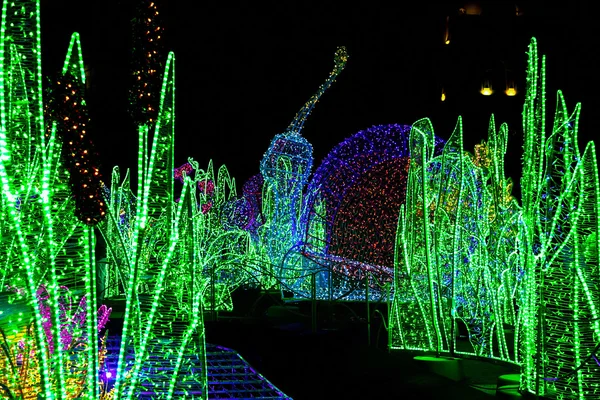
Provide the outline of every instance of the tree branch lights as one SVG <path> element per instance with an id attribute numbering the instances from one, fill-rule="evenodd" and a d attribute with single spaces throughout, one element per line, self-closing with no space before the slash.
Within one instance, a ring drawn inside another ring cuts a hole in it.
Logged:
<path id="1" fill-rule="evenodd" d="M 594 145 L 590 142 L 581 156 L 577 139 L 580 104 L 576 105 L 572 113 L 568 112 L 562 93 L 558 92 L 554 121 L 549 137 L 545 137 L 545 58 L 539 60 L 536 40 L 532 39 L 529 48 L 526 101 L 524 111 L 525 142 L 522 186 L 524 190 L 523 203 L 523 240 L 527 245 L 522 249 L 525 269 L 527 296 L 523 306 L 524 322 L 524 339 L 522 349 L 522 387 L 530 392 L 555 398 L 591 398 L 600 395 L 600 380 L 595 359 L 600 339 L 598 308 L 600 301 L 598 265 L 598 173 Z"/>

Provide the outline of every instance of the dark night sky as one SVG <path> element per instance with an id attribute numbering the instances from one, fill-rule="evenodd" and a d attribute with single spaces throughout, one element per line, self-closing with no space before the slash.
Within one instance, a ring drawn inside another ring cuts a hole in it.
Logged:
<path id="1" fill-rule="evenodd" d="M 509 99 L 502 92 L 504 65 L 515 78 L 519 90 L 524 88 L 526 50 L 531 36 L 537 36 L 541 52 L 548 55 L 549 112 L 553 112 L 556 89 L 563 89 L 570 110 L 578 100 L 583 103 L 580 142 L 594 138 L 593 116 L 597 109 L 596 91 L 600 89 L 596 71 L 597 49 L 590 40 L 595 23 L 586 2 L 571 2 L 550 7 L 534 0 L 523 4 L 524 17 L 516 18 L 514 5 L 501 2 L 480 1 L 482 15 L 458 17 L 458 9 L 467 3 L 418 1 L 413 6 L 371 2 L 351 6 L 349 2 L 327 2 L 317 3 L 289 1 L 253 2 L 239 7 L 228 2 L 184 2 L 156 0 L 166 25 L 165 46 L 176 55 L 176 165 L 193 156 L 204 168 L 211 158 L 217 167 L 225 163 L 240 189 L 246 179 L 259 172 L 259 163 L 273 136 L 284 131 L 298 110 L 326 78 L 333 65 L 335 46 L 345 45 L 351 55 L 346 68 L 317 105 L 302 133 L 314 146 L 315 167 L 337 143 L 356 132 L 377 124 L 399 123 L 410 124 L 421 117 L 431 117 L 438 135 L 447 139 L 459 115 L 463 116 L 467 149 L 486 137 L 490 113 L 494 112 L 497 121 L 510 123 L 509 164 L 515 168 L 520 155 L 522 95 Z M 130 22 L 134 0 L 102 2 L 74 0 L 42 0 L 42 40 L 44 71 L 49 75 L 60 68 L 72 31 L 81 33 L 84 61 L 94 69 L 89 103 L 93 119 L 93 138 L 102 156 L 105 176 L 112 166 L 135 167 L 137 135 L 126 114 L 127 80 L 131 50 Z M 477 93 L 484 71 L 491 70 L 497 93 L 487 99 Z M 444 47 L 443 36 L 447 15 L 450 19 L 451 44 Z M 440 102 L 441 86 L 445 86 L 449 100 Z"/>

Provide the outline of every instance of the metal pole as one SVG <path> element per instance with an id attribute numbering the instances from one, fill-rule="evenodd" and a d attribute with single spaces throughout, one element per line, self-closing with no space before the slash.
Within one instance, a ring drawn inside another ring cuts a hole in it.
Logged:
<path id="1" fill-rule="evenodd" d="M 316 293 L 316 273 L 312 273 L 311 292 L 311 327 L 312 333 L 316 333 L 317 327 L 317 316 Z"/>
<path id="2" fill-rule="evenodd" d="M 369 286 L 369 284 L 370 272 L 367 272 L 366 281 L 366 296 L 367 318 L 367 336 L 368 346 L 372 345 L 371 344 L 371 324 L 370 307 Z"/>
<path id="3" fill-rule="evenodd" d="M 214 262 L 211 269 L 211 302 L 212 306 L 211 313 L 211 321 L 216 321 L 216 301 L 215 297 L 216 297 L 215 276 L 215 267 Z"/>
<path id="4" fill-rule="evenodd" d="M 390 290 L 390 283 L 386 284 L 386 288 L 387 308 L 387 313 L 386 317 L 388 321 L 387 338 L 388 336 L 387 345 L 388 353 L 390 350 L 391 333 L 390 314 L 390 301 L 391 303 L 390 295 L 391 291 Z"/>
<path id="5" fill-rule="evenodd" d="M 332 276 L 333 272 L 331 268 L 331 266 L 329 266 L 329 268 L 327 272 L 328 276 L 327 278 L 328 280 L 328 306 L 329 320 L 329 324 L 330 328 L 333 327 L 333 323 L 334 319 L 333 316 L 334 312 L 333 301 L 333 287 Z"/>

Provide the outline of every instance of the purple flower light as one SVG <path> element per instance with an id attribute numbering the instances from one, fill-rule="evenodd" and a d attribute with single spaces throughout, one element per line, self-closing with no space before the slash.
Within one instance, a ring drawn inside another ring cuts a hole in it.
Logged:
<path id="1" fill-rule="evenodd" d="M 60 323 L 59 332 L 60 342 L 63 349 L 69 348 L 73 343 L 75 332 L 84 328 L 86 324 L 87 306 L 86 296 L 82 297 L 76 309 L 73 311 L 73 304 L 69 289 L 62 285 L 59 289 L 59 302 L 57 306 L 59 310 L 59 317 Z M 50 296 L 46 286 L 42 285 L 36 290 L 36 298 L 39 310 L 42 320 L 42 324 L 48 345 L 50 354 L 54 353 L 55 346 L 52 331 L 53 325 L 52 314 L 49 300 Z M 112 308 L 107 308 L 106 305 L 101 305 L 97 313 L 98 331 L 102 330 L 108 322 Z M 14 288 L 8 288 L 18 293 L 24 293 L 24 289 Z M 24 341 L 19 341 L 20 348 L 24 349 L 25 345 Z"/>

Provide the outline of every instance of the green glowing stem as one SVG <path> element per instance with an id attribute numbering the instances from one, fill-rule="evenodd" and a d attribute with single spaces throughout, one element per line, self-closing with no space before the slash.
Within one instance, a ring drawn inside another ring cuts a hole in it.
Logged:
<path id="1" fill-rule="evenodd" d="M 575 276 L 573 280 L 573 306 L 575 322 L 573 328 L 574 333 L 573 348 L 574 358 L 576 365 L 580 365 L 583 361 L 581 351 L 580 324 L 579 299 L 581 288 L 579 277 Z M 584 399 L 583 393 L 584 393 L 583 387 L 584 381 L 582 370 L 579 368 L 576 372 L 576 383 L 578 396 L 580 399 Z M 580 269 L 577 256 L 572 267 L 578 270 Z"/>
<path id="2" fill-rule="evenodd" d="M 584 176 L 591 176 L 592 180 L 591 186 L 595 189 L 592 198 L 592 212 L 595 218 L 591 235 L 595 235 L 594 249 L 598 253 L 600 246 L 600 224 L 598 220 L 600 212 L 600 184 L 598 175 L 597 162 L 594 142 L 589 142 L 584 151 L 581 167 L 581 171 Z M 592 297 L 592 290 L 587 287 L 587 283 L 583 276 L 582 270 L 578 270 L 582 284 L 585 285 L 585 291 L 590 309 L 591 315 L 593 321 L 593 329 L 597 338 L 600 338 L 600 316 L 596 307 L 594 299 Z M 586 165 L 591 171 L 584 170 Z"/>
<path id="3" fill-rule="evenodd" d="M 9 212 L 20 249 L 19 255 L 26 270 L 26 276 L 30 302 L 34 312 L 35 318 L 34 318 L 36 342 L 41 358 L 41 371 L 42 389 L 47 399 L 54 399 L 51 380 L 49 375 L 50 365 L 48 357 L 48 347 L 42 323 L 42 317 L 39 311 L 36 299 L 37 287 L 37 283 L 34 279 L 34 274 L 32 262 L 29 256 L 28 246 L 24 236 L 19 217 L 15 208 L 15 199 L 12 195 L 3 162 L 0 159 L 0 176 L 2 180 L 3 194 L 10 210 Z"/>
<path id="4" fill-rule="evenodd" d="M 400 337 L 401 343 L 405 343 L 404 332 L 400 319 L 398 307 L 399 299 L 399 295 L 398 291 L 400 286 L 400 269 L 401 256 L 405 256 L 404 265 L 407 265 L 407 254 L 405 246 L 404 232 L 405 228 L 405 204 L 401 204 L 399 214 L 397 225 L 394 250 L 394 288 L 396 288 L 394 293 L 393 306 L 394 311 L 389 317 L 389 332 L 391 332 L 393 327 L 397 327 Z"/>
<path id="5" fill-rule="evenodd" d="M 458 194 L 456 212 L 457 213 L 454 224 L 454 233 L 452 241 L 453 255 L 451 274 L 451 309 L 450 313 L 451 321 L 451 333 L 449 343 L 451 343 L 450 351 L 450 355 L 454 357 L 455 347 L 455 331 L 454 308 L 454 304 L 456 292 L 456 285 L 457 267 L 460 261 L 459 253 L 460 249 L 459 248 L 460 244 L 458 238 L 461 237 L 460 232 L 460 223 L 462 219 L 462 208 L 464 187 L 465 183 L 464 172 L 463 148 L 462 137 L 462 120 L 460 116 L 457 124 L 459 145 L 458 144 L 459 157 L 458 161 L 459 165 L 460 185 L 458 190 Z M 446 168 L 444 164 L 442 168 Z"/>
<path id="6" fill-rule="evenodd" d="M 98 329 L 97 312 L 98 308 L 97 304 L 96 281 L 96 266 L 94 250 L 95 248 L 95 238 L 92 226 L 85 226 L 84 248 L 86 252 L 86 268 L 88 275 L 86 282 L 86 320 L 87 338 L 88 342 L 87 347 L 87 384 L 86 386 L 87 396 L 89 400 L 97 399 L 99 394 L 98 379 Z"/>
<path id="7" fill-rule="evenodd" d="M 435 295 L 433 284 L 433 270 L 431 260 L 429 222 L 427 198 L 427 189 L 426 184 L 427 180 L 425 151 L 423 154 L 423 164 L 421 167 L 421 177 L 422 181 L 421 188 L 421 193 L 423 201 L 423 232 L 425 247 L 425 261 L 428 279 L 429 294 L 430 300 L 431 319 L 432 321 L 436 340 L 435 347 L 436 356 L 439 356 L 441 350 L 440 335 L 436 310 Z"/>
<path id="8" fill-rule="evenodd" d="M 154 321 L 158 306 L 158 302 L 164 289 L 164 281 L 169 263 L 177 242 L 178 236 L 178 231 L 177 227 L 179 219 L 179 215 L 175 220 L 175 224 L 172 235 L 170 239 L 170 246 L 167 254 L 161 265 L 159 276 L 156 282 L 156 288 L 154 292 L 152 308 L 149 313 L 146 325 L 140 346 L 136 351 L 136 359 L 133 370 L 131 380 L 130 390 L 127 395 L 127 400 L 131 400 L 133 397 L 139 374 L 142 366 L 142 362 L 145 358 L 148 338 L 154 324 Z M 180 213 L 182 208 L 178 208 Z"/>
<path id="9" fill-rule="evenodd" d="M 182 362 L 187 347 L 193 334 L 200 324 L 200 309 L 199 305 L 201 296 L 199 293 L 193 300 L 193 307 L 190 316 L 192 320 L 184 335 L 181 343 L 177 352 L 177 357 L 171 377 L 167 396 L 167 400 L 172 399 L 175 388 L 180 372 Z M 206 392 L 203 392 L 204 399 L 208 397 Z M 202 365 L 202 370 L 205 370 L 205 364 Z"/>
<path id="10" fill-rule="evenodd" d="M 54 352 L 52 357 L 54 370 L 54 374 L 57 375 L 56 383 L 57 385 L 56 389 L 59 399 L 64 399 L 66 395 L 66 386 L 64 366 L 64 355 L 60 338 L 61 325 L 59 303 L 59 287 L 56 267 L 54 235 L 53 228 L 53 219 L 50 211 L 52 207 L 52 193 L 49 182 L 50 174 L 50 167 L 53 156 L 56 137 L 52 134 L 48 143 L 48 150 L 43 152 L 43 158 L 42 193 L 41 197 L 46 221 L 46 234 L 44 240 L 49 256 L 48 262 L 50 266 L 50 285 L 48 289 L 49 295 L 52 300 L 50 306 L 53 318 L 51 333 L 53 338 L 54 348 Z"/>
<path id="11" fill-rule="evenodd" d="M 69 68 L 75 64 L 78 70 L 78 74 L 72 74 L 81 80 L 82 85 L 85 85 L 86 78 L 85 74 L 85 70 L 83 61 L 80 40 L 80 36 L 78 32 L 74 32 L 71 37 L 62 71 L 63 76 L 69 72 Z M 76 53 L 76 59 L 74 63 L 72 59 L 74 50 Z"/>
<path id="12" fill-rule="evenodd" d="M 5 85 L 6 76 L 5 71 L 6 59 L 5 55 L 6 39 L 7 11 L 8 2 L 4 1 L 2 7 L 0 25 L 0 161 L 5 162 L 10 161 L 10 154 L 6 139 L 7 125 L 7 117 L 5 95 L 6 90 Z"/>
<path id="13" fill-rule="evenodd" d="M 139 270 L 139 256 L 138 249 L 141 244 L 140 230 L 143 230 L 144 219 L 142 205 L 143 201 L 142 196 L 144 192 L 143 185 L 145 147 L 147 128 L 143 126 L 138 128 L 138 177 L 137 175 L 138 188 L 136 200 L 136 216 L 132 236 L 131 257 L 129 261 L 129 280 L 127 284 L 127 288 L 125 309 L 123 318 L 124 322 L 123 324 L 115 384 L 114 388 L 115 398 L 120 399 L 122 395 L 124 375 L 124 364 L 129 338 L 129 322 L 133 304 L 134 304 L 135 284 L 138 278 Z M 130 393 L 134 389 L 130 385 L 131 388 Z"/>

